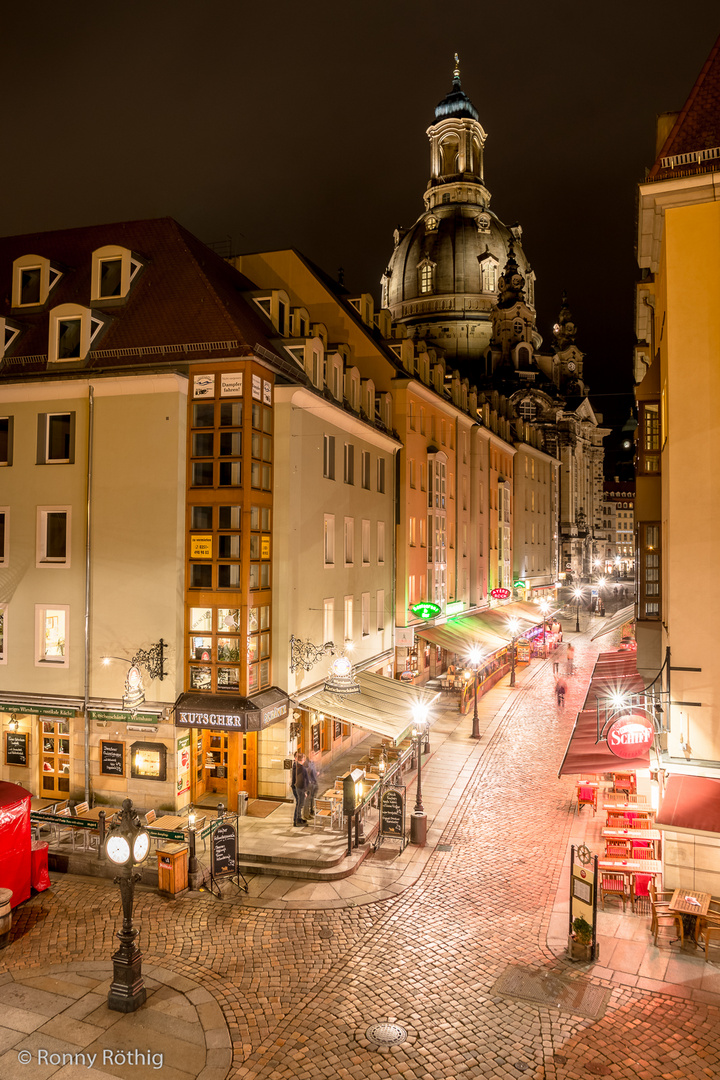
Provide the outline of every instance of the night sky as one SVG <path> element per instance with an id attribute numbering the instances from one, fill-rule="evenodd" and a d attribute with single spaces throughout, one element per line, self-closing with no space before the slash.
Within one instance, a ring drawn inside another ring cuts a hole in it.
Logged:
<path id="1" fill-rule="evenodd" d="M 682 107 L 720 31 L 718 0 L 608 0 L 598 3 L 368 0 L 358 5 L 317 0 L 247 4 L 237 0 L 140 0 L 110 7 L 80 0 L 64 5 L 42 2 L 3 15 L 2 97 L 5 105 L 0 202 L 0 236 L 157 216 L 173 216 L 207 243 L 223 243 L 236 252 L 295 246 L 334 276 L 341 266 L 350 292 L 371 291 L 377 300 L 396 225 L 410 226 L 420 213 L 429 172 L 428 129 L 435 105 L 451 87 L 454 51 L 460 53 L 461 79 L 488 135 L 485 158 L 492 208 L 506 224 L 521 223 L 525 250 L 535 270 L 539 328 L 547 344 L 564 289 L 576 318 L 592 398 L 610 423 L 627 417 L 631 377 L 636 185 L 654 159 L 655 115 Z"/>

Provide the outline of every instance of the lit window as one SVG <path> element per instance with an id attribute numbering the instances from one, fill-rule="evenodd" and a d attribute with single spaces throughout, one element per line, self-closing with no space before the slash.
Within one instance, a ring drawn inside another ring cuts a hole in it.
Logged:
<path id="1" fill-rule="evenodd" d="M 385 521 L 377 521 L 377 560 L 378 564 L 385 564 Z"/>
<path id="2" fill-rule="evenodd" d="M 62 507 L 38 507 L 37 518 L 37 548 L 36 563 L 38 567 L 48 566 L 70 568 L 70 532 L 71 510 L 70 506 Z"/>
<path id="3" fill-rule="evenodd" d="M 76 304 L 62 304 L 50 311 L 48 350 L 48 363 L 66 363 L 73 360 L 84 360 L 98 335 L 105 325 L 104 321 L 90 309 Z"/>
<path id="4" fill-rule="evenodd" d="M 354 518 L 350 517 L 344 518 L 344 562 L 346 566 L 353 565 L 354 561 Z"/>
<path id="5" fill-rule="evenodd" d="M 44 666 L 50 664 L 67 667 L 69 663 L 69 606 L 49 606 L 35 605 L 36 617 L 36 666 Z"/>
<path id="6" fill-rule="evenodd" d="M 335 559 L 335 516 L 326 514 L 324 517 L 324 562 L 325 566 L 333 566 Z"/>
<path id="7" fill-rule="evenodd" d="M 434 275 L 435 265 L 425 260 L 419 267 L 419 282 L 421 294 L 428 294 L 434 292 Z"/>
<path id="8" fill-rule="evenodd" d="M 323 477 L 331 480 L 335 480 L 335 436 L 324 435 L 323 440 Z"/>
<path id="9" fill-rule="evenodd" d="M 334 641 L 334 598 L 328 598 L 323 600 L 323 642 L 327 642 Z"/>

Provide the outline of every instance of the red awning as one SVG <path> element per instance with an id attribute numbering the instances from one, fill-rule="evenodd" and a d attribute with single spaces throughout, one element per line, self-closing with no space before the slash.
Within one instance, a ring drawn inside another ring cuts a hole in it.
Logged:
<path id="1" fill-rule="evenodd" d="M 692 775 L 672 775 L 668 778 L 663 799 L 656 817 L 656 824 L 667 829 L 688 829 L 701 832 L 720 833 L 720 780 Z"/>
<path id="2" fill-rule="evenodd" d="M 597 717 L 596 702 L 599 697 L 602 701 L 614 692 L 638 693 L 644 689 L 644 683 L 636 668 L 636 654 L 618 650 L 600 655 L 597 659 L 583 709 L 578 715 L 558 775 L 596 774 L 649 768 L 649 750 L 635 758 L 629 759 L 618 757 L 609 750 L 606 741 L 597 742 Z"/>

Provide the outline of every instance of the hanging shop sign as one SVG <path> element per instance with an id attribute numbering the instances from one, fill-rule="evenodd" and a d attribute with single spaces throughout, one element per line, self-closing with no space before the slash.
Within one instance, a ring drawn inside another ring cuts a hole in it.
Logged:
<path id="1" fill-rule="evenodd" d="M 635 758 L 652 746 L 655 733 L 652 723 L 642 714 L 629 714 L 619 718 L 612 724 L 607 733 L 607 742 L 608 748 L 615 756 L 626 759 Z"/>
<path id="2" fill-rule="evenodd" d="M 439 605 L 429 602 L 421 602 L 410 607 L 410 611 L 416 618 L 423 619 L 431 619 L 440 615 L 442 610 Z"/>
<path id="3" fill-rule="evenodd" d="M 527 585 L 525 581 L 521 580 L 517 580 L 513 582 L 513 587 L 519 589 L 526 589 Z"/>
<path id="4" fill-rule="evenodd" d="M 91 719 L 98 721 L 131 722 L 134 723 L 144 722 L 156 724 L 160 723 L 161 717 L 159 714 L 123 712 L 119 711 L 97 710 L 89 710 L 88 714 Z"/>
<path id="5" fill-rule="evenodd" d="M 510 591 L 506 588 L 496 588 L 491 591 L 490 595 L 492 599 L 508 599 L 510 596 Z"/>

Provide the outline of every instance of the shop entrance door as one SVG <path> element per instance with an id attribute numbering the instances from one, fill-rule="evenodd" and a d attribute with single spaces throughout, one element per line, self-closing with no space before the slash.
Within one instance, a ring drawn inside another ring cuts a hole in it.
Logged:
<path id="1" fill-rule="evenodd" d="M 250 797 L 255 797 L 257 790 L 257 733 L 223 732 L 192 729 L 192 760 L 191 771 L 192 781 L 191 802 L 195 804 L 223 802 L 228 808 L 235 809 L 239 791 L 246 791 Z"/>
<path id="2" fill-rule="evenodd" d="M 68 719 L 59 720 L 43 719 L 41 723 L 41 746 L 40 767 L 41 771 L 39 792 L 42 797 L 68 797 L 70 792 L 70 728 Z"/>

